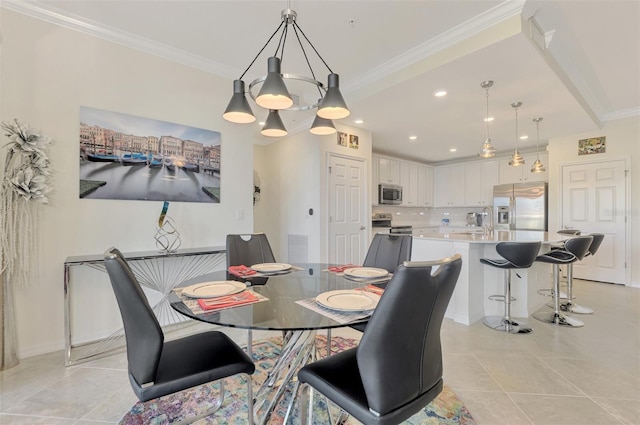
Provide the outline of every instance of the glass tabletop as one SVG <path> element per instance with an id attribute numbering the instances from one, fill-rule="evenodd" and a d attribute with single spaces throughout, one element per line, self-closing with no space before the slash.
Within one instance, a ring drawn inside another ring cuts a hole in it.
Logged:
<path id="1" fill-rule="evenodd" d="M 267 277 L 239 278 L 225 271 L 214 272 L 185 281 L 180 287 L 188 286 L 201 282 L 225 280 L 234 280 L 245 282 L 251 290 L 269 299 L 265 301 L 221 310 L 195 313 L 172 291 L 168 298 L 173 309 L 193 319 L 222 326 L 266 330 L 312 330 L 342 327 L 366 321 L 367 319 L 354 320 L 346 325 L 312 310 L 295 302 L 301 300 L 314 299 L 318 295 L 327 291 L 353 289 L 366 286 L 368 282 L 347 279 L 341 274 L 329 272 L 327 264 L 306 264 L 297 266 L 303 270 L 293 270 L 289 273 Z"/>

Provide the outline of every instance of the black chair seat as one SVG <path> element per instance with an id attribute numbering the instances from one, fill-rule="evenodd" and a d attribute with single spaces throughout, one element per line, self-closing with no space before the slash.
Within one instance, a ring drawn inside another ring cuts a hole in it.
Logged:
<path id="1" fill-rule="evenodd" d="M 483 265 L 484 264 L 499 268 L 506 269 L 514 268 L 512 263 L 506 260 L 498 259 L 491 259 L 481 258 L 480 261 Z"/>
<path id="2" fill-rule="evenodd" d="M 403 408 L 383 416 L 378 416 L 370 411 L 365 390 L 359 374 L 356 356 L 356 348 L 354 348 L 322 359 L 307 366 L 300 371 L 298 376 L 300 381 L 307 383 L 324 395 L 330 394 L 333 402 L 340 406 L 351 415 L 364 424 L 375 424 L 379 425 L 398 424 L 409 418 L 423 408 L 443 390 L 443 379 L 438 380 L 433 386 L 406 403 Z M 389 391 L 393 391 L 390 386 Z"/>
<path id="3" fill-rule="evenodd" d="M 541 246 L 541 242 L 501 242 L 496 245 L 496 252 L 503 258 L 501 259 L 491 259 L 481 258 L 480 262 L 491 266 L 504 269 L 529 268 L 535 261 Z"/>
<path id="4" fill-rule="evenodd" d="M 145 401 L 237 374 L 253 374 L 255 366 L 244 351 L 239 347 L 225 334 L 215 331 L 211 331 L 185 337 L 179 340 L 169 341 L 164 344 L 157 369 L 154 384 L 143 388 L 135 380 L 130 374 L 130 380 L 136 395 L 141 401 Z"/>
<path id="5" fill-rule="evenodd" d="M 540 255 L 536 258 L 536 261 L 553 264 L 565 264 L 572 263 L 577 261 L 577 257 L 573 254 L 563 249 L 555 249 L 544 254 Z"/>

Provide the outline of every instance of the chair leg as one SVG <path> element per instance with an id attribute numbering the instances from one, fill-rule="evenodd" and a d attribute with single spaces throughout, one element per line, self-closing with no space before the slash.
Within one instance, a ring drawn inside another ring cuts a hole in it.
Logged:
<path id="1" fill-rule="evenodd" d="M 554 263 L 553 268 L 554 301 L 554 311 L 550 312 L 546 310 L 541 310 L 534 313 L 533 317 L 543 322 L 555 324 L 560 326 L 581 327 L 585 324 L 581 321 L 565 315 L 560 310 L 560 297 L 559 284 L 560 280 L 559 265 Z"/>
<path id="2" fill-rule="evenodd" d="M 248 425 L 254 425 L 254 401 L 253 397 L 252 376 L 250 375 L 246 375 L 247 381 L 247 393 L 248 415 Z"/>
<path id="3" fill-rule="evenodd" d="M 302 384 L 300 392 L 301 393 L 300 402 L 300 424 L 313 425 L 313 419 L 312 415 L 313 409 L 313 389 L 310 385 L 306 384 Z"/>
<path id="4" fill-rule="evenodd" d="M 569 264 L 567 270 L 567 301 L 560 304 L 561 311 L 576 313 L 577 314 L 591 314 L 595 311 L 588 307 L 578 305 L 572 302 L 574 298 L 572 293 L 573 271 L 573 264 Z"/>
<path id="5" fill-rule="evenodd" d="M 174 423 L 177 425 L 186 425 L 191 424 L 199 420 L 210 416 L 214 414 L 218 410 L 219 410 L 222 405 L 224 401 L 224 380 L 220 379 L 218 382 L 220 383 L 220 395 L 217 401 L 214 406 L 202 413 L 198 415 L 186 418 L 181 421 Z M 251 379 L 250 375 L 248 379 Z"/>
<path id="6" fill-rule="evenodd" d="M 531 333 L 533 329 L 523 324 L 512 320 L 511 315 L 511 302 L 512 298 L 511 293 L 511 269 L 504 269 L 504 317 L 492 316 L 483 318 L 483 323 L 490 328 L 497 330 L 516 334 L 519 333 Z"/>

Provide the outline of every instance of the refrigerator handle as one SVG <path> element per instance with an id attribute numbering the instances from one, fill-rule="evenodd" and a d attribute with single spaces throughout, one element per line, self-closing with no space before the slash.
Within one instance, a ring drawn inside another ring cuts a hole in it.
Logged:
<path id="1" fill-rule="evenodd" d="M 509 208 L 510 212 L 509 229 L 511 230 L 515 230 L 516 228 L 516 221 L 515 223 L 516 217 L 515 209 L 516 205 L 515 198 L 513 196 L 509 198 Z"/>

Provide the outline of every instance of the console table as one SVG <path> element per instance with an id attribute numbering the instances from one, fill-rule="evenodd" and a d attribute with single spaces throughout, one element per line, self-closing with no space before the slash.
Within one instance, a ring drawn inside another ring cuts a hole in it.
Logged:
<path id="1" fill-rule="evenodd" d="M 204 274 L 226 269 L 226 247 L 206 247 L 181 249 L 170 253 L 154 251 L 123 253 L 128 263 L 147 296 L 152 307 L 165 333 L 181 330 L 189 323 L 184 316 L 177 314 L 170 306 L 167 298 L 173 288 L 185 281 Z M 102 305 L 110 301 L 115 305 L 115 297 L 110 287 L 103 261 L 103 254 L 67 257 L 64 263 L 65 365 L 96 359 L 112 354 L 124 347 L 124 331 L 117 310 L 111 315 L 120 327 L 108 336 L 78 343 L 73 341 L 73 319 L 85 319 L 74 316 L 72 289 L 81 284 L 86 289 L 88 284 L 99 284 L 87 291 L 93 290 L 100 295 L 87 301 L 92 305 L 85 305 L 85 309 L 96 308 L 96 314 Z M 81 273 L 83 268 L 98 270 L 104 274 L 104 279 L 86 278 L 73 276 Z M 83 324 L 90 323 L 93 319 L 85 312 L 84 316 L 89 318 Z M 108 291 L 103 290 L 105 280 L 108 286 Z M 107 292 L 110 299 L 101 298 Z M 109 314 L 110 312 L 99 311 L 103 314 Z"/>

